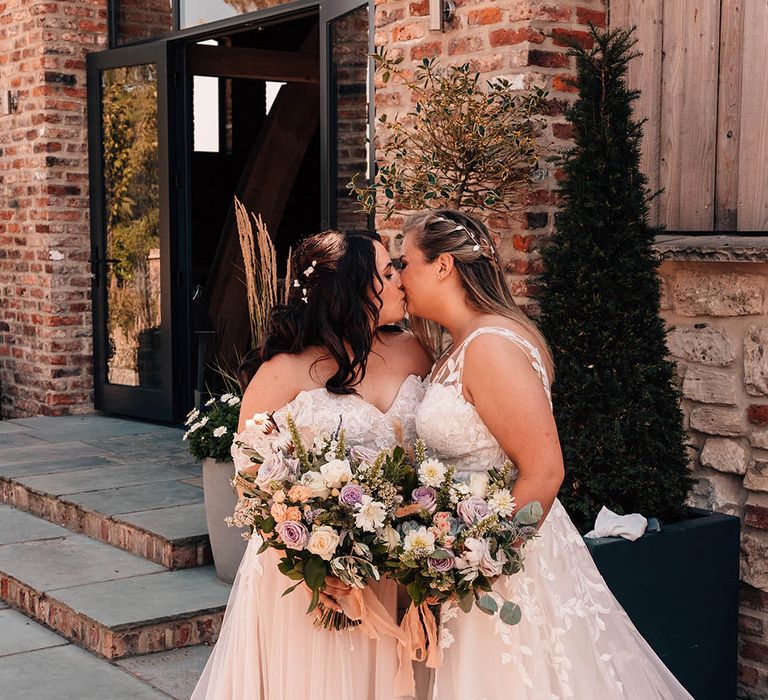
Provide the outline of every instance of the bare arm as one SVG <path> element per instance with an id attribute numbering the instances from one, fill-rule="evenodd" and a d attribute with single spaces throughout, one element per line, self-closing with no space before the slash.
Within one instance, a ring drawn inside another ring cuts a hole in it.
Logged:
<path id="1" fill-rule="evenodd" d="M 238 433 L 245 429 L 245 421 L 260 413 L 270 413 L 284 406 L 294 399 L 299 392 L 301 378 L 297 376 L 298 370 L 298 363 L 296 359 L 286 355 L 278 355 L 261 365 L 246 389 L 242 401 L 239 420 Z"/>
<path id="2" fill-rule="evenodd" d="M 482 335 L 469 344 L 466 352 L 463 379 L 465 393 L 475 406 L 480 417 L 520 472 L 512 491 L 519 509 L 531 501 L 539 501 L 544 511 L 544 517 L 549 512 L 564 477 L 563 460 L 555 422 L 545 390 L 525 350 L 508 340 L 494 335 Z"/>

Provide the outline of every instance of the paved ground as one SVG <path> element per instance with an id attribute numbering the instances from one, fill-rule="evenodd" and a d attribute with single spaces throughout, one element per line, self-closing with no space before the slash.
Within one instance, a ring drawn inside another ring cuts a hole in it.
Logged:
<path id="1" fill-rule="evenodd" d="M 152 700 L 173 698 L 179 700 L 188 700 L 211 651 L 211 647 L 199 646 L 136 657 L 113 663 L 100 659 L 68 642 L 60 636 L 11 609 L 4 607 L 0 610 L 0 698 L 6 700 Z"/>
<path id="2" fill-rule="evenodd" d="M 28 487 L 173 537 L 205 531 L 200 467 L 185 453 L 180 430 L 146 423 L 94 415 L 54 418 L 46 417 L 0 422 L 0 476 L 10 477 Z M 0 561 L 44 590 L 55 590 L 66 602 L 96 619 L 119 626 L 139 611 L 145 616 L 164 617 L 190 605 L 215 605 L 226 599 L 228 587 L 212 579 L 210 567 L 167 572 L 157 565 L 12 508 L 0 505 Z M 141 700 L 159 698 L 188 699 L 212 648 L 198 646 L 108 662 L 80 648 L 0 601 L 0 700 Z"/>

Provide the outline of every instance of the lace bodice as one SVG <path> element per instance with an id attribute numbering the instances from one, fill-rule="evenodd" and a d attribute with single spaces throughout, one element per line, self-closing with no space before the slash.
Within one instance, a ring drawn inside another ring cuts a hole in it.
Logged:
<path id="1" fill-rule="evenodd" d="M 475 330 L 449 355 L 448 360 L 428 377 L 425 394 L 416 414 L 416 430 L 431 452 L 436 453 L 440 459 L 456 467 L 456 475 L 460 477 L 472 472 L 483 471 L 503 463 L 506 457 L 498 442 L 483 423 L 474 405 L 466 400 L 462 392 L 462 380 L 465 351 L 472 340 L 480 335 L 489 333 L 503 337 L 518 345 L 527 355 L 533 368 L 539 375 L 551 404 L 550 384 L 539 350 L 526 339 L 509 329 L 497 327 L 486 327 Z"/>
<path id="2" fill-rule="evenodd" d="M 283 435 L 287 434 L 286 417 L 290 412 L 299 430 L 306 430 L 314 435 L 328 434 L 335 431 L 342 419 L 348 445 L 366 447 L 378 450 L 389 449 L 399 444 L 410 445 L 416 440 L 415 412 L 424 394 L 424 386 L 419 376 L 411 374 L 404 380 L 390 408 L 385 413 L 356 394 L 335 395 L 322 388 L 300 392 L 291 402 L 274 412 L 273 417 Z M 235 444 L 240 438 L 258 450 L 261 443 L 265 450 L 275 439 L 263 435 L 262 429 L 257 426 L 235 435 Z M 252 464 L 233 443 L 232 456 L 237 472 Z"/>

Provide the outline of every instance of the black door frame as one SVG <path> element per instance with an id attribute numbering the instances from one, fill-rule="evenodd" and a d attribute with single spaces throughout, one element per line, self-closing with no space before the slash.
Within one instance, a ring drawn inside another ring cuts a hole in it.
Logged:
<path id="1" fill-rule="evenodd" d="M 319 16 L 321 168 L 320 174 L 321 221 L 324 228 L 336 225 L 335 187 L 336 167 L 334 154 L 336 121 L 333 99 L 335 87 L 330 37 L 332 21 L 365 6 L 369 6 L 369 44 L 373 42 L 373 0 L 300 0 L 264 10 L 179 31 L 156 38 L 91 54 L 87 58 L 88 127 L 91 204 L 92 277 L 95 408 L 108 412 L 167 422 L 179 422 L 192 403 L 194 393 L 192 344 L 190 340 L 191 286 L 188 272 L 191 262 L 189 217 L 192 135 L 191 125 L 192 93 L 185 58 L 185 46 L 191 41 L 201 41 L 237 31 L 247 31 L 266 23 L 284 22 L 311 12 Z M 162 382 L 160 390 L 109 384 L 106 380 L 106 310 L 104 231 L 104 201 L 101 114 L 101 71 L 105 69 L 156 62 L 158 79 L 158 161 L 160 185 L 161 303 L 162 333 Z M 109 32 L 114 35 L 113 17 Z"/>
<path id="2" fill-rule="evenodd" d="M 176 226 L 176 194 L 171 169 L 173 160 L 169 132 L 174 115 L 172 91 L 175 87 L 172 45 L 163 41 L 115 49 L 87 55 L 87 68 L 89 165 L 94 362 L 94 383 L 95 407 L 100 410 L 160 421 L 173 421 L 176 417 L 174 381 L 179 379 L 174 352 L 174 328 L 177 324 L 174 304 L 175 260 L 172 231 Z M 161 315 L 161 383 L 159 388 L 112 384 L 107 381 L 106 349 L 108 340 L 107 319 L 105 201 L 103 174 L 102 94 L 101 73 L 107 69 L 151 63 L 157 66 L 158 167 L 160 208 L 159 212 Z"/>

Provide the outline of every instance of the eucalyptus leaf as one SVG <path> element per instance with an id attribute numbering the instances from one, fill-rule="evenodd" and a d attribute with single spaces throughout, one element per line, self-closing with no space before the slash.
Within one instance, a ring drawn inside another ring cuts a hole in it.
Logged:
<path id="1" fill-rule="evenodd" d="M 476 602 L 477 607 L 483 612 L 489 615 L 493 615 L 497 612 L 498 608 L 497 602 L 491 595 L 485 594 L 477 599 Z"/>
<path id="2" fill-rule="evenodd" d="M 515 513 L 514 520 L 517 524 L 526 525 L 536 525 L 541 519 L 543 515 L 543 510 L 539 502 L 533 501 L 527 504 Z"/>
<path id="3" fill-rule="evenodd" d="M 502 606 L 500 612 L 500 617 L 503 622 L 509 625 L 516 625 L 521 621 L 522 615 L 521 608 L 516 604 L 510 601 L 505 601 Z"/>
<path id="4" fill-rule="evenodd" d="M 301 581 L 299 581 L 299 582 L 291 586 L 284 591 L 281 595 L 281 597 L 283 597 L 290 593 L 298 587 L 301 583 Z"/>
<path id="5" fill-rule="evenodd" d="M 458 604 L 460 608 L 463 612 L 468 613 L 471 611 L 474 601 L 474 597 L 471 593 L 466 595 L 459 599 Z"/>

